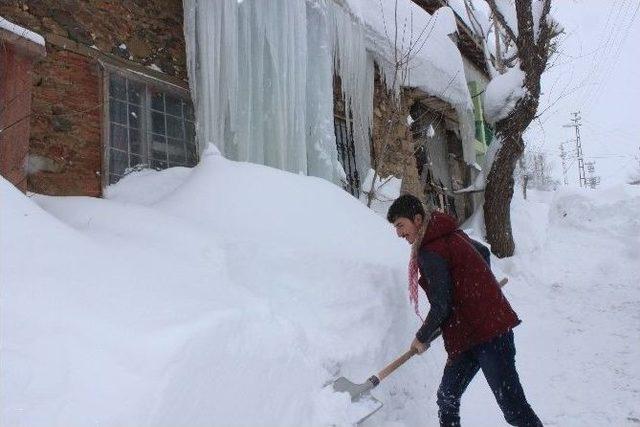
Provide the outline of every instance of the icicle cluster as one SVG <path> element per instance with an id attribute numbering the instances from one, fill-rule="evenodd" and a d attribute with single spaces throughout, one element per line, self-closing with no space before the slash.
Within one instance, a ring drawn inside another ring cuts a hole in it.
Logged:
<path id="1" fill-rule="evenodd" d="M 373 95 L 373 63 L 365 48 L 363 29 L 341 8 L 332 1 L 321 0 L 305 1 L 273 0 L 268 2 L 227 0 L 212 1 L 184 0 L 188 64 L 192 93 L 198 114 L 199 138 L 201 143 L 212 142 L 229 158 L 263 164 L 294 172 L 319 176 L 338 183 L 345 175 L 338 160 L 333 124 L 333 67 L 341 78 L 347 107 L 353 113 L 353 133 L 356 146 L 358 170 L 366 170 L 369 163 L 369 133 L 371 126 Z"/>
<path id="2" fill-rule="evenodd" d="M 405 82 L 390 78 L 394 55 L 388 34 L 394 34 L 394 12 L 387 2 L 381 2 L 379 7 L 363 0 L 298 0 L 243 1 L 233 0 L 184 0 L 189 78 L 198 118 L 198 135 L 201 147 L 212 141 L 227 158 L 268 165 L 285 170 L 322 177 L 337 183 L 344 179 L 344 172 L 338 160 L 333 123 L 333 71 L 341 78 L 346 108 L 353 120 L 347 123 L 354 137 L 357 169 L 362 177 L 370 166 L 370 139 L 373 107 L 374 59 L 378 64 L 388 86 L 397 93 L 401 83 L 421 89 L 450 103 L 457 110 L 466 161 L 475 161 L 472 105 L 459 52 L 448 36 L 456 29 L 451 9 L 442 8 L 432 17 L 408 0 L 398 1 L 398 28 L 411 28 L 413 32 L 402 37 L 424 34 L 424 40 L 417 39 L 419 49 L 414 49 Z M 399 44 L 398 49 L 406 49 L 408 45 Z"/>

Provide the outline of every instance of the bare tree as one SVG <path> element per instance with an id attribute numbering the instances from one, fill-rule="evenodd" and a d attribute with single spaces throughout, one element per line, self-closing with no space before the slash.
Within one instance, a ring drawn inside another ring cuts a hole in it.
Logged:
<path id="1" fill-rule="evenodd" d="M 518 167 L 515 172 L 515 176 L 516 182 L 520 182 L 523 186 L 523 190 L 526 200 L 526 188 L 533 188 L 538 190 L 547 191 L 556 190 L 560 185 L 560 181 L 553 178 L 553 169 L 552 164 L 548 161 L 547 156 L 544 152 L 525 152 L 523 156 L 518 162 Z"/>
<path id="2" fill-rule="evenodd" d="M 523 133 L 536 117 L 541 93 L 541 77 L 556 46 L 554 40 L 560 31 L 558 25 L 550 18 L 551 0 L 515 0 L 515 8 L 517 19 L 517 28 L 512 28 L 507 18 L 495 0 L 486 0 L 491 9 L 494 21 L 506 37 L 505 45 L 513 48 L 504 50 L 507 57 L 499 60 L 500 65 L 506 67 L 519 67 L 524 74 L 524 93 L 507 116 L 497 121 L 495 125 L 495 135 L 500 147 L 496 154 L 486 179 L 484 211 L 487 240 L 491 245 L 493 253 L 499 257 L 507 257 L 513 255 L 515 247 L 511 228 L 510 207 L 514 189 L 514 171 L 518 160 L 523 155 L 524 149 Z"/>

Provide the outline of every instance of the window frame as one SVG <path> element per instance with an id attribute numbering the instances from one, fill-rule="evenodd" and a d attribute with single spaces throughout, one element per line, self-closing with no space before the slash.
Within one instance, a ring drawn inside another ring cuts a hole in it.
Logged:
<path id="1" fill-rule="evenodd" d="M 103 112 L 102 119 L 102 157 L 101 180 L 102 188 L 109 186 L 111 173 L 110 168 L 111 132 L 112 123 L 111 116 L 111 103 L 110 82 L 112 74 L 134 82 L 144 86 L 143 98 L 140 104 L 140 137 L 141 151 L 140 156 L 147 161 L 145 164 L 151 165 L 151 155 L 153 130 L 151 124 L 151 116 L 153 112 L 159 112 L 151 107 L 151 92 L 155 90 L 164 94 L 163 99 L 165 110 L 162 114 L 165 126 L 164 143 L 166 151 L 165 163 L 168 169 L 170 163 L 168 150 L 169 140 L 167 125 L 167 114 L 174 117 L 174 115 L 167 112 L 166 103 L 166 95 L 169 95 L 191 105 L 194 109 L 194 116 L 192 120 L 187 119 L 183 110 L 181 123 L 183 142 L 187 143 L 187 132 L 185 121 L 192 121 L 194 125 L 195 164 L 199 161 L 199 154 L 200 148 L 196 128 L 195 108 L 192 102 L 189 90 L 176 84 L 141 73 L 109 64 L 103 64 L 102 83 Z M 130 129 L 128 108 L 126 130 Z M 187 146 L 183 145 L 187 156 Z M 130 102 L 128 100 L 124 103 L 128 106 Z M 129 155 L 130 147 L 126 153 Z"/>
<path id="2" fill-rule="evenodd" d="M 346 181 L 341 182 L 343 189 L 358 199 L 361 193 L 361 183 L 356 161 L 356 150 L 352 127 L 353 123 L 350 119 L 334 111 L 333 123 L 336 142 L 336 150 L 338 159 L 346 175 Z M 342 150 L 339 148 L 342 146 Z"/>

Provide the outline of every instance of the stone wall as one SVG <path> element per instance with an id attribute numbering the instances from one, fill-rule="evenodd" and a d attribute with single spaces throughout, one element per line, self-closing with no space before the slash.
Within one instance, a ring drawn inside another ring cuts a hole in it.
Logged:
<path id="1" fill-rule="evenodd" d="M 0 15 L 19 25 L 44 35 L 53 34 L 64 37 L 85 46 L 95 46 L 99 51 L 112 54 L 145 66 L 156 65 L 165 73 L 171 76 L 186 80 L 186 65 L 185 44 L 183 32 L 183 13 L 181 0 L 55 0 L 3 0 L 0 4 Z"/>
<path id="2" fill-rule="evenodd" d="M 420 140 L 414 138 L 408 119 L 412 107 L 419 102 L 442 115 L 452 129 L 458 126 L 453 120 L 456 116 L 451 106 L 436 98 L 427 95 L 416 89 L 406 89 L 402 91 L 402 98 L 399 105 L 395 102 L 376 71 L 374 94 L 373 137 L 374 150 L 372 163 L 377 165 L 377 171 L 383 178 L 393 175 L 402 179 L 401 193 L 410 193 L 420 198 L 423 202 L 427 204 L 427 192 L 434 193 L 433 189 L 425 185 L 425 180 L 419 175 L 416 154 Z M 469 168 L 463 160 L 461 142 L 452 130 L 447 130 L 448 172 L 452 179 L 451 188 L 441 196 L 448 199 L 460 220 L 466 219 L 472 212 L 472 202 L 469 195 L 457 195 L 452 192 L 470 185 Z"/>
<path id="3" fill-rule="evenodd" d="M 28 187 L 30 191 L 55 195 L 81 195 L 100 196 L 102 192 L 102 119 L 104 111 L 103 64 L 107 63 L 126 68 L 138 69 L 155 77 L 186 87 L 186 56 L 183 29 L 182 0 L 56 0 L 5 0 L 0 3 L 0 15 L 17 24 L 43 35 L 47 46 L 47 56 L 34 67 Z"/>
<path id="4" fill-rule="evenodd" d="M 77 195 L 100 196 L 102 189 L 101 171 L 102 163 L 102 124 L 103 103 L 100 65 L 94 60 L 56 47 L 48 47 L 48 59 L 39 63 L 35 69 L 36 80 L 33 95 L 30 148 L 29 153 L 29 190 L 39 193 L 57 195 Z"/>
<path id="5" fill-rule="evenodd" d="M 420 182 L 414 154 L 414 146 L 411 129 L 407 121 L 409 114 L 409 107 L 414 101 L 411 92 L 403 92 L 400 103 L 394 100 L 393 94 L 388 91 L 377 70 L 374 81 L 374 101 L 372 135 L 373 141 L 372 164 L 380 176 L 384 178 L 392 175 L 402 179 L 402 193 L 410 193 L 424 200 L 424 190 Z"/>

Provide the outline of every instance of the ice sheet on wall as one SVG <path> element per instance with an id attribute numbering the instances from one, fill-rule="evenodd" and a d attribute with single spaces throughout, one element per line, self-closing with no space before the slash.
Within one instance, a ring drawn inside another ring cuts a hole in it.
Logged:
<path id="1" fill-rule="evenodd" d="M 190 83 L 198 117 L 198 135 L 202 146 L 211 141 L 229 158 L 263 164 L 294 172 L 319 176 L 338 183 L 345 175 L 338 161 L 333 124 L 333 70 L 341 77 L 347 106 L 353 114 L 353 133 L 356 146 L 358 170 L 363 171 L 369 166 L 369 138 L 373 97 L 373 62 L 366 50 L 363 28 L 331 0 L 290 1 L 286 0 L 254 1 L 220 0 L 216 1 L 184 0 L 186 40 Z"/>

